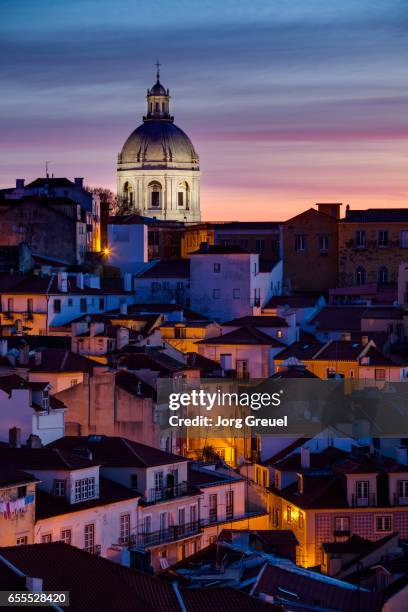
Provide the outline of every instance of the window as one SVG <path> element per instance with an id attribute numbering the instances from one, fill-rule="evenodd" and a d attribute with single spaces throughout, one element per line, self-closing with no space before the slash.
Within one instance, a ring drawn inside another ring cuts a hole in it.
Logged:
<path id="1" fill-rule="evenodd" d="M 358 248 L 362 249 L 366 248 L 366 231 L 364 230 L 357 230 L 355 236 L 355 246 Z"/>
<path id="2" fill-rule="evenodd" d="M 306 235 L 302 234 L 299 234 L 295 235 L 295 250 L 299 252 L 307 250 L 306 249 Z"/>
<path id="3" fill-rule="evenodd" d="M 150 203 L 152 208 L 156 208 L 160 207 L 161 201 L 160 203 L 161 195 L 161 185 L 158 183 L 154 183 L 149 184 L 150 196 Z"/>
<path id="4" fill-rule="evenodd" d="M 167 528 L 167 512 L 161 512 L 159 518 L 159 527 L 161 532 L 164 532 Z"/>
<path id="5" fill-rule="evenodd" d="M 383 266 L 379 268 L 378 273 L 378 282 L 382 284 L 388 283 L 389 279 L 389 274 L 388 269 L 384 266 Z"/>
<path id="6" fill-rule="evenodd" d="M 52 542 L 52 535 L 53 534 L 50 533 L 42 535 L 41 540 L 42 543 L 47 543 Z"/>
<path id="7" fill-rule="evenodd" d="M 400 247 L 403 248 L 408 248 L 408 230 L 402 230 L 400 233 Z"/>
<path id="8" fill-rule="evenodd" d="M 75 502 L 90 499 L 95 497 L 95 477 L 82 479 L 75 481 Z"/>
<path id="9" fill-rule="evenodd" d="M 66 480 L 54 480 L 54 495 L 57 496 L 62 496 L 62 497 L 66 495 Z"/>
<path id="10" fill-rule="evenodd" d="M 104 310 L 105 305 L 104 307 L 105 301 L 104 303 L 104 298 L 102 297 L 103 298 L 99 298 L 99 310 Z"/>
<path id="11" fill-rule="evenodd" d="M 70 545 L 72 541 L 72 533 L 71 529 L 63 529 L 65 530 L 61 530 L 61 534 L 60 541 Z"/>
<path id="12" fill-rule="evenodd" d="M 329 239 L 327 235 L 321 235 L 320 237 L 319 235 L 318 241 L 319 251 L 322 252 L 327 252 L 329 248 Z"/>
<path id="13" fill-rule="evenodd" d="M 18 546 L 22 545 L 26 545 L 28 543 L 28 539 L 26 535 L 24 536 L 17 537 L 16 541 L 16 545 Z"/>
<path id="14" fill-rule="evenodd" d="M 174 337 L 178 339 L 181 339 L 186 338 L 186 329 L 187 328 L 178 326 L 174 328 Z"/>
<path id="15" fill-rule="evenodd" d="M 89 552 L 93 552 L 95 547 L 95 527 L 93 523 L 91 524 L 86 524 L 84 527 L 84 549 Z"/>
<path id="16" fill-rule="evenodd" d="M 388 247 L 389 239 L 389 235 L 388 230 L 379 230 L 378 232 L 378 236 L 377 241 L 378 247 L 383 248 Z"/>
<path id="17" fill-rule="evenodd" d="M 240 290 L 239 288 L 235 288 L 234 290 L 233 288 L 233 299 L 240 299 Z"/>
<path id="18" fill-rule="evenodd" d="M 226 519 L 233 519 L 234 515 L 234 491 L 231 490 L 226 492 Z"/>
<path id="19" fill-rule="evenodd" d="M 221 269 L 221 264 L 219 263 L 214 263 L 213 268 L 214 273 L 220 273 Z"/>
<path id="20" fill-rule="evenodd" d="M 225 370 L 231 370 L 232 368 L 232 354 L 221 354 L 220 357 L 220 364 L 222 369 Z"/>
<path id="21" fill-rule="evenodd" d="M 210 523 L 218 521 L 217 520 L 217 504 L 218 506 L 217 498 L 217 494 L 211 494 L 209 497 L 209 521 Z"/>
<path id="22" fill-rule="evenodd" d="M 367 503 L 368 501 L 369 485 L 369 481 L 356 481 L 356 493 L 357 505 L 359 505 L 359 503 Z"/>
<path id="23" fill-rule="evenodd" d="M 213 299 L 220 299 L 220 289 L 215 288 L 214 290 L 213 288 Z"/>
<path id="24" fill-rule="evenodd" d="M 265 248 L 265 240 L 263 239 L 257 239 L 256 242 L 256 251 L 259 253 L 263 253 Z"/>
<path id="25" fill-rule="evenodd" d="M 299 530 L 304 528 L 304 516 L 302 512 L 299 512 L 298 521 Z"/>
<path id="26" fill-rule="evenodd" d="M 27 492 L 27 486 L 23 485 L 25 486 L 22 486 L 18 487 L 17 492 L 17 494 L 18 498 L 22 498 L 26 496 Z"/>
<path id="27" fill-rule="evenodd" d="M 236 360 L 236 364 L 237 376 L 239 378 L 248 378 L 249 375 L 248 362 L 247 360 Z"/>
<path id="28" fill-rule="evenodd" d="M 197 519 L 197 505 L 193 505 L 191 506 L 190 507 L 190 523 L 192 524 L 196 523 Z"/>
<path id="29" fill-rule="evenodd" d="M 68 298 L 68 307 L 72 307 L 73 305 L 73 300 L 72 298 Z"/>
<path id="30" fill-rule="evenodd" d="M 158 491 L 163 489 L 163 471 L 157 471 L 159 472 L 155 472 L 154 476 L 155 486 L 155 490 Z"/>
<path id="31" fill-rule="evenodd" d="M 133 490 L 137 490 L 138 488 L 138 475 L 136 474 L 131 474 L 130 477 L 130 488 Z"/>
<path id="32" fill-rule="evenodd" d="M 376 368 L 375 371 L 375 380 L 385 380 L 386 376 L 386 370 L 382 368 Z"/>
<path id="33" fill-rule="evenodd" d="M 366 273 L 364 267 L 360 266 L 358 266 L 356 270 L 356 284 L 358 285 L 362 285 L 366 283 Z"/>
<path id="34" fill-rule="evenodd" d="M 239 246 L 244 249 L 247 249 L 248 247 L 248 240 L 244 239 L 240 239 L 242 240 L 239 240 Z"/>
<path id="35" fill-rule="evenodd" d="M 292 519 L 292 510 L 291 506 L 287 506 L 287 523 L 291 523 Z"/>
<path id="36" fill-rule="evenodd" d="M 149 515 L 145 516 L 144 515 L 142 522 L 142 531 L 144 534 L 148 534 L 151 533 L 151 516 Z"/>
<path id="37" fill-rule="evenodd" d="M 60 313 L 61 311 L 61 300 L 59 299 L 54 299 L 53 304 L 53 309 L 54 313 Z"/>
<path id="38" fill-rule="evenodd" d="M 70 384 L 71 387 L 77 385 L 78 383 L 78 379 L 71 379 Z"/>
<path id="39" fill-rule="evenodd" d="M 178 199 L 178 205 L 179 207 L 183 207 L 184 205 L 184 193 L 179 191 L 177 195 Z"/>
<path id="40" fill-rule="evenodd" d="M 130 514 L 124 514 L 120 516 L 120 544 L 124 544 L 129 542 L 130 534 Z"/>
<path id="41" fill-rule="evenodd" d="M 32 314 L 33 310 L 33 300 L 32 298 L 28 298 L 27 301 L 27 310 L 28 314 Z"/>
<path id="42" fill-rule="evenodd" d="M 87 299 L 85 298 L 80 298 L 80 312 L 86 312 L 87 308 Z"/>
<path id="43" fill-rule="evenodd" d="M 400 480 L 402 481 L 398 481 L 398 491 L 399 499 L 404 498 L 402 499 L 407 499 L 408 497 L 408 480 Z"/>
<path id="44" fill-rule="evenodd" d="M 392 519 L 391 515 L 377 515 L 375 519 L 375 524 L 377 533 L 378 532 L 390 532 L 392 529 Z"/>
<path id="45" fill-rule="evenodd" d="M 276 332 L 277 338 L 281 338 L 283 337 L 283 333 L 282 330 L 277 330 L 277 334 Z"/>
<path id="46" fill-rule="evenodd" d="M 7 301 L 8 306 L 7 307 L 7 311 L 10 313 L 14 311 L 14 299 L 12 298 L 8 298 L 8 303 Z"/>
<path id="47" fill-rule="evenodd" d="M 280 489 L 281 487 L 281 473 L 278 471 L 276 471 L 274 477 L 274 482 L 275 488 Z"/>
<path id="48" fill-rule="evenodd" d="M 348 517 L 335 517 L 335 520 L 334 531 L 338 533 L 350 533 L 350 518 Z"/>
<path id="49" fill-rule="evenodd" d="M 42 407 L 43 411 L 49 411 L 49 391 L 45 389 L 42 393 Z"/>

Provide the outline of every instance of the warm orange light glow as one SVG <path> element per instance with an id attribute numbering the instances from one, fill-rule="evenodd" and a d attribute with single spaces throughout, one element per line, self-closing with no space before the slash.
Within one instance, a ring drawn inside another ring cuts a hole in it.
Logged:
<path id="1" fill-rule="evenodd" d="M 106 246 L 103 250 L 103 254 L 106 256 L 109 256 L 111 252 L 111 249 L 107 247 Z"/>

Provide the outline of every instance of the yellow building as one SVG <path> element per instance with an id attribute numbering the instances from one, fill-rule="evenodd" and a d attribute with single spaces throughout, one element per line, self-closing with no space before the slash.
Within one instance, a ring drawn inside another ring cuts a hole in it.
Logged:
<path id="1" fill-rule="evenodd" d="M 220 336 L 221 334 L 221 327 L 217 323 L 213 323 L 207 320 L 202 321 L 187 321 L 181 322 L 167 321 L 161 324 L 160 329 L 164 340 L 182 353 L 198 352 L 197 342 L 203 340 Z"/>
<path id="2" fill-rule="evenodd" d="M 38 481 L 34 476 L 7 466 L 0 467 L 0 547 L 28 544 L 32 544 L 34 540 L 35 506 L 35 488 Z"/>
<path id="3" fill-rule="evenodd" d="M 198 224 L 186 225 L 184 231 L 181 241 L 181 258 L 188 258 L 191 252 L 198 250 L 200 247 L 201 243 L 207 243 L 210 245 L 214 245 L 214 228 L 209 224 L 202 223 Z"/>

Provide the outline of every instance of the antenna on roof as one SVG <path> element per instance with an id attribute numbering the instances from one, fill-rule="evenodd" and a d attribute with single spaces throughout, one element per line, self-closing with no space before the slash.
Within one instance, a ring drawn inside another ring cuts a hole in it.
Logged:
<path id="1" fill-rule="evenodd" d="M 46 177 L 48 180 L 49 176 L 49 165 L 51 162 L 47 160 L 45 162 Z"/>
<path id="2" fill-rule="evenodd" d="M 157 70 L 156 75 L 157 81 L 159 81 L 160 77 L 160 69 L 161 63 L 160 65 L 159 60 L 157 60 L 155 65 L 156 65 Z"/>

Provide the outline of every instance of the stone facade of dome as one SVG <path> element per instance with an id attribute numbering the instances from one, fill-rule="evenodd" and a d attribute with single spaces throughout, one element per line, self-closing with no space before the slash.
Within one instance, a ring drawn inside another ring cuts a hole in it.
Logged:
<path id="1" fill-rule="evenodd" d="M 189 137 L 175 125 L 169 109 L 170 95 L 160 82 L 158 73 L 156 83 L 152 88 L 147 90 L 147 112 L 142 124 L 131 133 L 118 156 L 117 175 L 117 194 L 123 208 L 146 216 L 164 220 L 172 220 L 192 222 L 200 221 L 200 181 L 199 158 Z"/>

